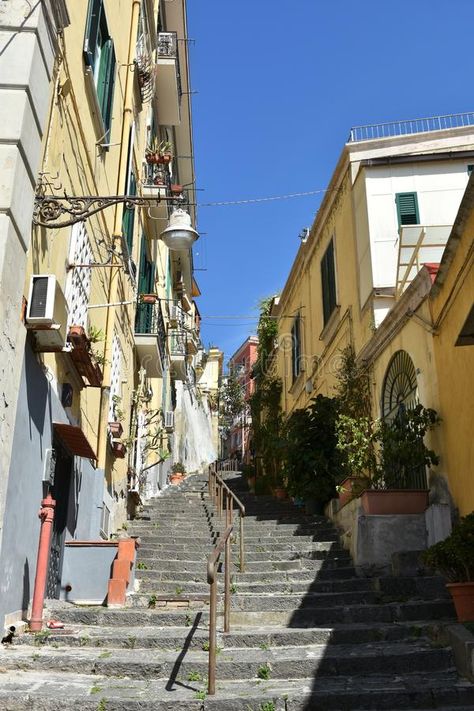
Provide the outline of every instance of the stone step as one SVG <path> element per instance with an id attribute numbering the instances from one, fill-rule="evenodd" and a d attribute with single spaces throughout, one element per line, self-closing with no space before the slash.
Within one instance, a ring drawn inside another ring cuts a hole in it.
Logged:
<path id="1" fill-rule="evenodd" d="M 247 680 L 258 679 L 261 668 L 268 668 L 268 678 L 274 679 L 345 676 L 369 676 L 386 673 L 389 668 L 394 675 L 422 672 L 450 671 L 453 664 L 450 648 L 435 648 L 423 641 L 409 643 L 403 642 L 359 644 L 356 650 L 350 645 L 313 645 L 298 647 L 282 647 L 266 649 L 222 649 L 217 658 L 217 675 L 220 680 Z M 7 649 L 0 649 L 0 669 L 34 671 L 58 671 L 140 679 L 170 678 L 182 652 L 153 649 L 136 649 L 104 650 L 88 647 L 60 647 L 44 646 L 31 649 L 26 644 Z M 189 676 L 198 674 L 204 679 L 208 670 L 208 652 L 194 649 L 188 651 L 179 662 L 178 682 L 187 683 Z"/>
<path id="2" fill-rule="evenodd" d="M 225 634 L 218 631 L 217 638 L 219 648 L 254 648 L 267 649 L 271 647 L 292 647 L 320 644 L 326 645 L 372 643 L 386 641 L 411 640 L 418 641 L 439 636 L 439 625 L 431 622 L 423 622 L 415 624 L 402 622 L 394 624 L 371 624 L 335 625 L 331 627 L 300 628 L 266 627 L 232 627 L 231 632 Z M 138 630 L 119 626 L 93 626 L 68 624 L 65 629 L 56 631 L 46 630 L 38 634 L 24 634 L 15 638 L 14 645 L 23 645 L 31 647 L 44 646 L 93 647 L 102 648 L 127 649 L 156 647 L 162 649 L 172 649 L 176 651 L 186 644 L 189 648 L 202 649 L 208 639 L 208 629 L 204 626 L 193 627 L 192 634 L 189 627 L 169 627 L 143 626 Z"/>
<path id="3" fill-rule="evenodd" d="M 55 604 L 53 617 L 67 624 L 94 626 L 116 626 L 132 628 L 136 627 L 138 631 L 144 626 L 175 627 L 191 628 L 196 625 L 207 626 L 209 618 L 207 606 L 200 604 L 198 609 L 187 608 L 184 598 L 181 602 L 183 607 L 174 608 L 164 610 L 159 607 L 152 609 L 147 607 L 139 608 L 128 607 L 117 609 L 91 606 L 83 607 L 68 605 L 60 606 Z"/>
<path id="4" fill-rule="evenodd" d="M 332 553 L 347 557 L 347 553 L 339 546 L 336 547 L 329 543 L 325 542 L 312 545 L 310 550 L 303 548 L 293 551 L 275 551 L 267 550 L 265 551 L 244 549 L 245 560 L 249 562 L 254 561 L 278 561 L 309 560 L 318 560 L 328 556 L 324 554 Z M 168 559 L 172 560 L 193 557 L 209 556 L 212 551 L 213 545 L 195 547 L 186 549 L 178 549 L 172 546 L 163 546 L 159 548 L 151 544 L 147 541 L 143 541 L 138 554 L 138 560 L 150 557 L 158 557 L 164 560 Z M 235 543 L 232 547 L 232 557 L 239 556 L 239 548 Z"/>
<path id="5" fill-rule="evenodd" d="M 410 710 L 424 708 L 436 708 L 440 711 L 470 709 L 474 707 L 474 687 L 451 672 L 417 673 L 402 675 L 385 674 L 355 678 L 351 677 L 284 680 L 272 679 L 265 681 L 258 679 L 242 682 L 220 681 L 215 696 L 205 697 L 205 682 L 175 682 L 175 675 L 170 679 L 116 679 L 95 674 L 91 675 L 53 672 L 15 671 L 2 673 L 2 685 L 0 689 L 0 703 L 3 711 L 57 711 L 68 710 L 96 711 L 101 708 L 110 711 L 132 711 L 149 708 L 155 711 L 239 711 L 260 710 L 271 703 L 276 711 L 310 711 L 347 711 L 372 709 L 377 711 Z"/>
<path id="6" fill-rule="evenodd" d="M 311 583 L 315 578 L 316 572 L 318 580 L 345 579 L 356 575 L 354 568 L 336 560 L 328 561 L 315 561 L 310 569 L 299 569 L 291 571 L 269 571 L 263 572 L 258 570 L 247 571 L 241 574 L 239 570 L 234 571 L 236 586 L 241 581 L 254 582 L 270 582 L 288 580 L 305 580 Z M 159 561 L 146 561 L 148 569 L 136 571 L 142 580 L 163 580 L 171 582 L 193 581 L 197 582 L 206 580 L 206 568 L 204 567 L 197 571 L 180 571 L 179 574 L 174 571 L 160 569 Z"/>
<path id="7" fill-rule="evenodd" d="M 399 604 L 394 603 L 378 604 L 330 605 L 326 607 L 310 607 L 305 605 L 303 609 L 282 609 L 250 610 L 240 611 L 232 608 L 231 615 L 231 623 L 238 625 L 279 625 L 292 627 L 313 627 L 341 623 L 349 624 L 358 623 L 381 623 L 438 620 L 451 620 L 455 618 L 454 609 L 450 600 L 432 600 L 430 601 L 416 601 Z"/>

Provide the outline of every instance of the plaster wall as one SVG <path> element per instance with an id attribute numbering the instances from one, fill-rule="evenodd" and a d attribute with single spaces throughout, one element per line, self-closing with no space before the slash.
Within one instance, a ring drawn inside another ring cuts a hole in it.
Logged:
<path id="1" fill-rule="evenodd" d="M 433 320 L 438 330 L 433 338 L 436 370 L 439 388 L 439 410 L 442 421 L 442 429 L 444 440 L 444 460 L 450 488 L 455 504 L 461 515 L 466 515 L 474 511 L 474 440 L 473 431 L 474 409 L 474 345 L 456 346 L 455 344 L 474 301 L 474 259 L 473 255 L 474 213 L 472 209 L 458 244 L 457 249 L 442 287 L 430 300 Z"/>
<path id="2" fill-rule="evenodd" d="M 0 6 L 0 284 L 1 299 L 0 304 L 0 440 L 2 444 L 0 451 L 0 547 L 4 532 L 4 519 L 17 404 L 17 399 L 22 362 L 25 333 L 20 321 L 21 296 L 26 264 L 26 252 L 30 243 L 32 213 L 36 175 L 40 164 L 41 145 L 49 108 L 50 90 L 55 49 L 45 23 L 46 2 L 33 4 L 24 0 L 13 0 Z"/>
<path id="3" fill-rule="evenodd" d="M 40 523 L 38 513 L 44 490 L 42 479 L 44 468 L 45 450 L 52 447 L 52 425 L 53 421 L 68 423 L 68 418 L 51 384 L 31 349 L 27 345 L 21 375 L 14 437 L 8 483 L 7 497 L 8 505 L 4 512 L 2 542 L 0 554 L 0 625 L 6 614 L 18 618 L 28 607 L 33 591 Z M 96 484 L 102 481 L 103 473 L 94 469 L 89 461 L 76 459 L 70 492 L 69 515 L 66 537 L 85 536 L 98 536 L 99 530 L 101 496 L 103 491 Z"/>
<path id="4" fill-rule="evenodd" d="M 398 223 L 395 197 L 397 193 L 408 192 L 417 192 L 420 225 L 452 225 L 468 180 L 467 166 L 471 159 L 423 163 L 414 163 L 364 168 L 365 186 L 369 229 L 365 236 L 370 242 L 370 247 L 372 270 L 372 281 L 374 288 L 395 286 L 398 254 Z M 367 249 L 363 248 L 360 260 L 362 269 L 366 268 L 366 260 L 363 256 Z M 365 270 L 361 275 L 361 284 L 366 279 Z M 362 244 L 364 238 L 359 237 Z"/>

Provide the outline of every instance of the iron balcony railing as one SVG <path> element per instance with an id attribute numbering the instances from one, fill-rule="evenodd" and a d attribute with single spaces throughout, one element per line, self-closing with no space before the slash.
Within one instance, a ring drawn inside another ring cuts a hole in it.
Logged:
<path id="1" fill-rule="evenodd" d="M 365 141 L 398 136 L 415 134 L 470 126 L 474 126 L 474 112 L 467 112 L 463 113 L 443 115 L 430 117 L 359 126 L 351 128 L 348 142 Z"/>
<path id="2" fill-rule="evenodd" d="M 158 35 L 158 44 L 157 48 L 158 60 L 161 58 L 166 59 L 175 59 L 177 80 L 179 97 L 181 97 L 182 93 L 181 79 L 179 59 L 178 43 L 177 32 L 160 32 Z"/>
<path id="3" fill-rule="evenodd" d="M 170 195 L 172 182 L 169 167 L 165 164 L 156 164 L 146 163 L 144 167 L 143 180 L 143 184 L 147 186 L 153 186 L 166 189 L 166 193 Z"/>
<path id="4" fill-rule="evenodd" d="M 186 356 L 186 335 L 184 331 L 176 329 L 169 331 L 169 349 L 171 357 L 182 356 Z"/>
<path id="5" fill-rule="evenodd" d="M 159 301 L 153 304 L 139 302 L 137 306 L 135 326 L 135 333 L 138 335 L 155 335 L 157 338 L 159 352 L 163 363 L 165 360 L 166 350 L 165 346 L 166 340 L 166 330 Z"/>

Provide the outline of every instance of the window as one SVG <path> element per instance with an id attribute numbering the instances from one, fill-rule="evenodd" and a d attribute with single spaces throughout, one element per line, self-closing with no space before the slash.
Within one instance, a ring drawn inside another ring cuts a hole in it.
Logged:
<path id="1" fill-rule="evenodd" d="M 102 142 L 108 143 L 110 139 L 110 131 L 112 115 L 112 108 L 115 78 L 115 68 L 116 62 L 113 41 L 109 34 L 102 0 L 89 0 L 89 3 L 83 52 L 85 64 L 92 72 L 97 94 L 98 103 L 106 132 Z"/>
<path id="2" fill-rule="evenodd" d="M 295 318 L 291 331 L 292 362 L 292 373 L 293 383 L 297 378 L 301 371 L 301 318 L 299 314 Z"/>
<path id="3" fill-rule="evenodd" d="M 336 287 L 335 274 L 334 251 L 334 243 L 332 238 L 321 261 L 322 298 L 323 304 L 323 316 L 324 325 L 325 327 L 336 306 Z"/>
<path id="4" fill-rule="evenodd" d="M 115 405 L 114 398 L 121 398 L 121 376 L 122 354 L 120 343 L 117 333 L 114 334 L 112 345 L 111 370 L 110 377 L 109 417 L 109 422 L 115 420 Z"/>
<path id="5" fill-rule="evenodd" d="M 395 198 L 397 209 L 398 222 L 399 226 L 420 224 L 418 206 L 417 196 L 416 192 L 412 192 L 408 193 L 397 193 Z"/>
<path id="6" fill-rule="evenodd" d="M 135 215 L 135 210 L 134 206 L 124 206 L 123 212 L 122 229 L 130 257 L 132 256 L 133 244 L 133 238 Z M 128 195 L 133 196 L 137 194 L 137 185 L 135 176 L 132 167 L 133 144 L 134 138 L 134 128 L 133 125 L 130 131 L 129 138 L 127 161 L 128 170 L 127 179 L 125 187 L 125 194 Z"/>
<path id="7" fill-rule="evenodd" d="M 87 331 L 88 309 L 91 287 L 91 275 L 92 269 L 86 266 L 82 266 L 69 270 L 66 286 L 66 298 L 69 310 L 68 325 L 82 325 Z M 71 264 L 86 265 L 94 261 L 90 241 L 84 223 L 80 222 L 72 226 L 69 254 L 69 261 Z"/>

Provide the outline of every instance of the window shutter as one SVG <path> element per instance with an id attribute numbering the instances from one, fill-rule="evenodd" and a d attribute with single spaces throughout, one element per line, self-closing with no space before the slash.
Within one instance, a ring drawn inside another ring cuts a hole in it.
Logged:
<path id="1" fill-rule="evenodd" d="M 113 93 L 115 80 L 115 53 L 113 44 L 113 40 L 109 38 L 104 43 L 101 50 L 98 80 L 97 83 L 97 93 L 103 121 L 107 132 L 105 142 L 109 141 L 112 112 Z"/>
<path id="2" fill-rule="evenodd" d="M 133 244 L 133 236 L 135 212 L 134 208 L 125 207 L 123 217 L 122 227 L 125 237 L 130 256 L 132 254 Z M 128 187 L 126 193 L 131 196 L 136 195 L 136 180 L 132 171 L 130 174 Z"/>
<path id="3" fill-rule="evenodd" d="M 412 192 L 410 193 L 398 193 L 396 196 L 396 201 L 399 226 L 419 224 L 419 218 L 417 196 L 416 192 Z"/>
<path id="4" fill-rule="evenodd" d="M 96 47 L 97 45 L 100 17 L 102 9 L 102 0 L 89 0 L 89 1 L 83 50 L 84 58 L 86 65 L 94 68 Z"/>
<path id="5" fill-rule="evenodd" d="M 336 306 L 336 285 L 335 272 L 334 249 L 334 244 L 332 238 L 321 261 L 321 274 L 322 290 L 323 312 L 323 320 L 325 326 Z"/>

